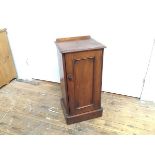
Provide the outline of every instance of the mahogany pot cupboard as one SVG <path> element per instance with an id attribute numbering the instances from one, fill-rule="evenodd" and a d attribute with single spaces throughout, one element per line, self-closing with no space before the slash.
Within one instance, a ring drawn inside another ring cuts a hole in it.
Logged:
<path id="1" fill-rule="evenodd" d="M 102 74 L 103 54 L 105 46 L 91 38 L 90 36 L 81 36 L 77 37 L 63 38 L 56 39 L 56 44 L 58 51 L 58 58 L 60 73 L 61 88 L 62 94 L 61 103 L 64 113 L 67 124 L 70 124 L 102 116 L 101 97 Z"/>

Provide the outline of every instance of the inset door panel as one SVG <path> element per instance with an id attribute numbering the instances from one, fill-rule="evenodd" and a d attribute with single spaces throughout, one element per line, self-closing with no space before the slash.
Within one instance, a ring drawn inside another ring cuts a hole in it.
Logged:
<path id="1" fill-rule="evenodd" d="M 93 95 L 94 73 L 94 63 L 95 57 L 85 57 L 87 58 L 76 59 L 72 60 L 74 61 L 73 65 L 73 75 L 75 84 L 74 87 L 75 105 L 77 109 L 85 108 L 89 106 L 93 105 Z"/>
<path id="2" fill-rule="evenodd" d="M 68 93 L 68 97 L 70 109 L 70 113 L 77 114 L 97 109 L 100 107 L 100 100 L 101 82 L 102 60 L 102 50 L 96 52 L 92 51 L 78 52 L 73 54 L 69 53 L 70 54 L 65 55 L 66 63 L 67 79 L 68 77 L 67 83 Z"/>

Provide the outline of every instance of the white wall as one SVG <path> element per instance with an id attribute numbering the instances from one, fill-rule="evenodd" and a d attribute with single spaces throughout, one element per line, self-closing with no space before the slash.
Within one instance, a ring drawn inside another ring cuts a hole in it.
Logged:
<path id="1" fill-rule="evenodd" d="M 120 0 L 79 0 L 75 1 L 71 0 L 17 0 L 13 1 L 9 0 L 1 1 L 0 17 L 1 25 L 7 27 L 11 46 L 18 72 L 19 78 L 28 79 L 34 78 L 58 82 L 59 80 L 59 73 L 58 69 L 56 49 L 53 41 L 58 37 L 85 35 L 90 35 L 99 41 L 105 44 L 108 48 L 105 50 L 103 78 L 103 90 L 116 93 L 139 97 L 141 92 L 142 83 L 148 58 L 151 50 L 152 42 L 155 36 L 155 27 L 154 16 L 155 12 L 153 0 L 132 0 L 128 1 Z"/>
<path id="2" fill-rule="evenodd" d="M 148 68 L 147 74 L 146 75 L 144 87 L 141 98 L 143 100 L 154 101 L 155 103 L 155 42 L 154 40 L 153 49 L 151 53 L 151 57 L 150 62 Z"/>

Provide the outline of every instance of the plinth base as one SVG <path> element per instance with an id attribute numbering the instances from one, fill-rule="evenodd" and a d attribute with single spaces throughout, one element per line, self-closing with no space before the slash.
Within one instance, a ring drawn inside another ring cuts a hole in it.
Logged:
<path id="1" fill-rule="evenodd" d="M 61 100 L 61 104 L 64 114 L 66 121 L 66 122 L 68 125 L 71 124 L 76 123 L 87 120 L 95 118 L 100 117 L 102 116 L 103 108 L 102 108 L 95 110 L 83 113 L 76 115 L 68 115 L 66 112 L 66 111 L 62 98 Z"/>

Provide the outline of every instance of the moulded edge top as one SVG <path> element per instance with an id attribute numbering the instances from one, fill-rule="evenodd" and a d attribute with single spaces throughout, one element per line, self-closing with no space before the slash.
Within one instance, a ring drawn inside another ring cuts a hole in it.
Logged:
<path id="1" fill-rule="evenodd" d="M 89 36 L 80 36 L 74 37 L 64 38 L 60 38 L 56 39 L 55 43 L 57 47 L 61 53 L 67 53 L 72 52 L 85 51 L 87 50 L 102 49 L 107 47 L 93 39 L 88 35 Z"/>

